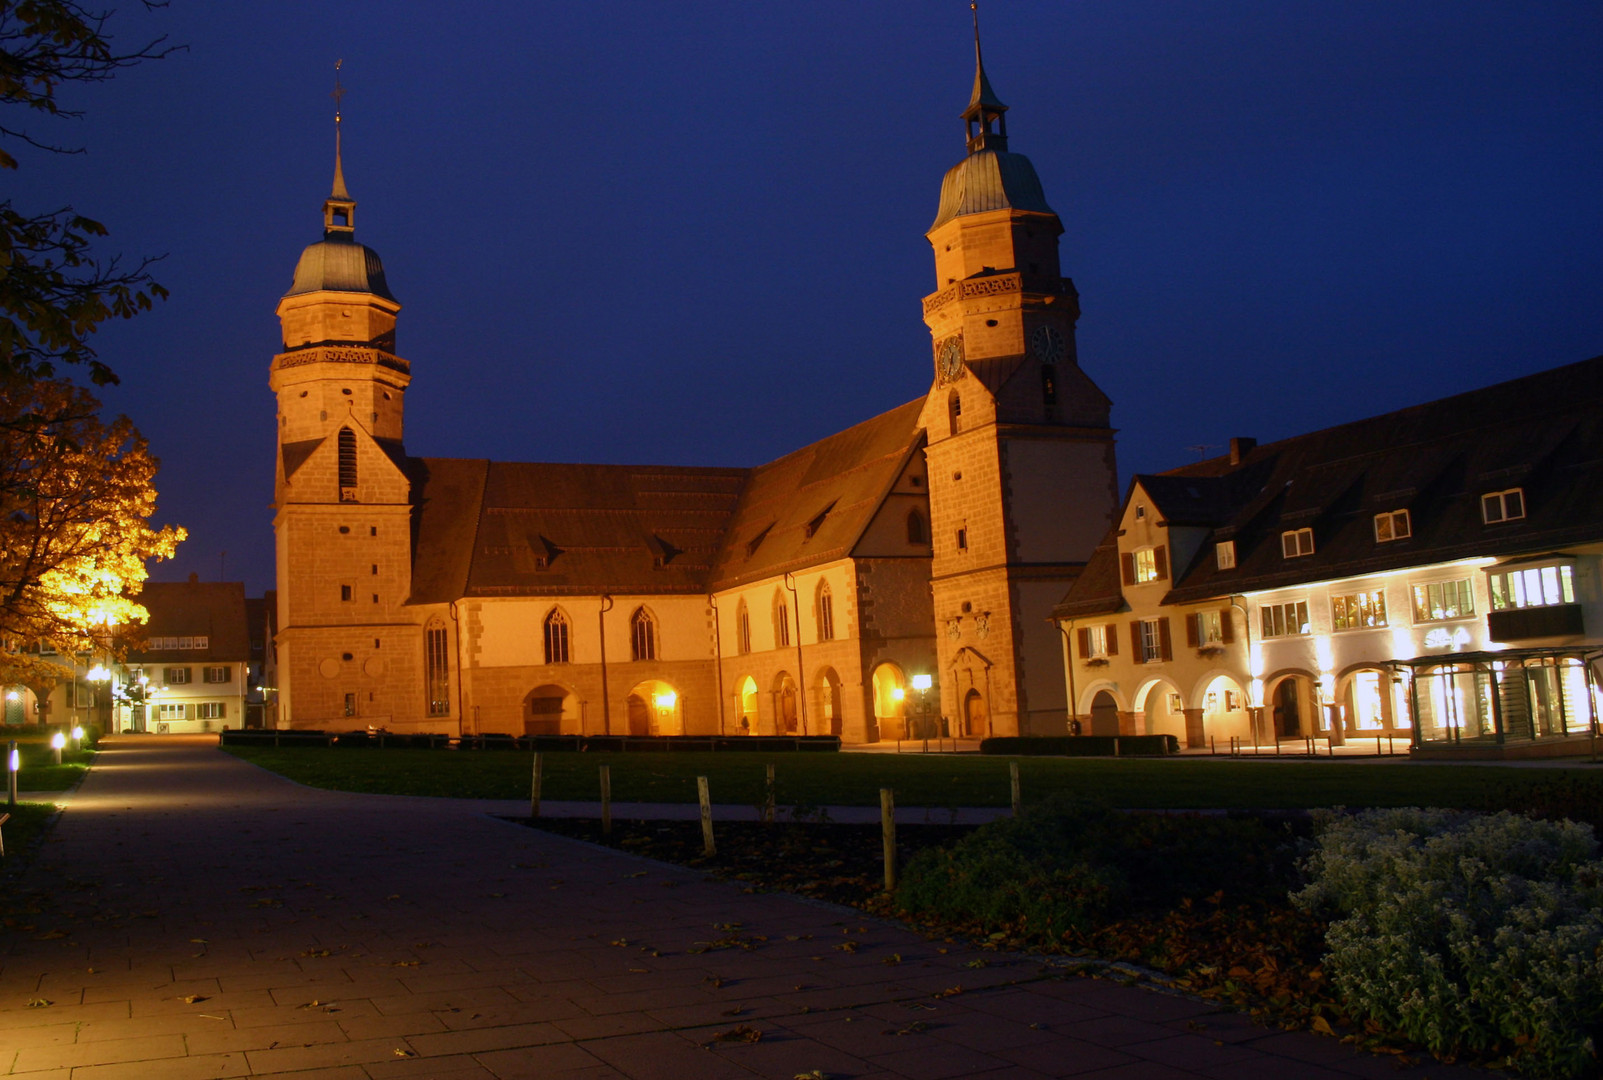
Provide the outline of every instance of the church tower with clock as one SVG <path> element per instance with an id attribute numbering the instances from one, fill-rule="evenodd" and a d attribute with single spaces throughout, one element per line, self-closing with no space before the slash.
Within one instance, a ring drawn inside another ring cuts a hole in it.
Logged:
<path id="1" fill-rule="evenodd" d="M 1074 333 L 1080 305 L 1073 284 L 1059 269 L 1058 238 L 1063 229 L 1028 158 L 1009 151 L 1006 111 L 984 71 L 976 25 L 976 72 L 971 100 L 962 115 L 967 131 L 967 156 L 944 175 L 937 215 L 927 234 L 934 251 L 937 288 L 922 303 L 932 338 L 935 376 L 920 419 L 926 434 L 932 533 L 932 582 L 942 713 L 964 735 L 1062 734 L 1067 708 L 1062 641 L 1049 616 L 1112 523 L 1118 497 L 1110 401 L 1078 367 Z"/>

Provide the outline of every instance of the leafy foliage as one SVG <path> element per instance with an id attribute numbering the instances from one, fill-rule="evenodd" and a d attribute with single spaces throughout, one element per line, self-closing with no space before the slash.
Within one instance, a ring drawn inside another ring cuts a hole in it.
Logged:
<path id="1" fill-rule="evenodd" d="M 107 424 L 97 416 L 99 404 L 86 390 L 58 381 L 0 383 L 0 642 L 12 643 L 0 651 L 0 682 L 49 683 L 58 673 L 50 663 L 20 648 L 40 641 L 65 654 L 107 645 L 113 628 L 144 620 L 148 614 L 133 598 L 146 576 L 146 561 L 171 557 L 186 532 L 170 526 L 154 531 L 147 522 L 155 509 L 154 477 L 159 463 L 126 417 Z"/>
<path id="2" fill-rule="evenodd" d="M 1304 910 L 1331 916 L 1326 969 L 1349 1011 L 1358 1017 L 1402 1032 L 1439 1055 L 1505 1056 L 1505 1063 L 1533 1076 L 1578 1076 L 1597 1069 L 1597 1039 L 1603 1032 L 1603 864 L 1590 826 L 1568 821 L 1542 821 L 1506 812 L 1491 814 L 1412 808 L 1374 811 L 1326 822 L 1307 868 L 1311 883 L 1293 897 Z"/>
<path id="3" fill-rule="evenodd" d="M 168 293 L 148 274 L 149 258 L 126 270 L 116 257 L 101 259 L 90 249 L 95 239 L 108 235 L 104 225 L 67 207 L 40 212 L 18 209 L 10 198 L 0 201 L 0 379 L 50 378 L 58 363 L 85 365 L 96 385 L 117 382 L 115 374 L 98 357 L 89 337 L 101 323 L 112 318 L 130 318 Z M 123 68 L 173 52 L 159 39 L 127 53 L 116 50 L 106 30 L 107 12 L 93 11 L 71 0 L 0 0 L 0 104 L 52 119 L 73 118 L 81 113 L 63 107 L 56 94 L 63 84 L 104 82 Z M 9 119 L 0 123 L 0 140 L 58 153 L 80 152 L 45 142 Z M 0 142 L 0 169 L 18 169 L 19 159 Z"/>

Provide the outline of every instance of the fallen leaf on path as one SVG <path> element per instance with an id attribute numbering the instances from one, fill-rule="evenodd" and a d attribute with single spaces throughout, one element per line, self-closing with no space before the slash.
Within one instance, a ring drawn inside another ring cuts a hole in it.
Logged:
<path id="1" fill-rule="evenodd" d="M 65 938 L 67 936 L 65 932 L 58 930 L 50 930 L 36 938 L 36 940 L 49 940 Z"/>
<path id="2" fill-rule="evenodd" d="M 930 996 L 936 998 L 944 998 L 958 995 L 963 993 L 963 988 L 959 985 L 936 992 Z"/>
<path id="3" fill-rule="evenodd" d="M 794 1074 L 793 1080 L 829 1080 L 829 1074 L 824 1073 L 822 1070 L 815 1069 L 806 1072 Z"/>
<path id="4" fill-rule="evenodd" d="M 1332 1036 L 1336 1034 L 1329 1022 L 1322 1016 L 1316 1015 L 1311 1022 L 1310 1027 L 1314 1032 L 1325 1035 Z"/>
<path id="5" fill-rule="evenodd" d="M 762 1032 L 748 1025 L 741 1024 L 732 1029 L 713 1035 L 713 1041 L 728 1043 L 754 1043 L 760 1041 L 762 1037 Z"/>
<path id="6" fill-rule="evenodd" d="M 320 958 L 330 957 L 331 951 L 327 949 L 320 949 L 316 950 L 306 950 L 301 953 L 301 957 Z"/>
<path id="7" fill-rule="evenodd" d="M 723 1011 L 721 1015 L 728 1017 L 737 1017 L 742 1015 L 749 1011 L 747 1007 L 743 1006 L 739 1006 Z"/>
<path id="8" fill-rule="evenodd" d="M 420 965 L 420 961 L 416 960 L 410 960 L 408 961 L 398 961 L 393 963 L 392 966 L 401 967 L 417 967 Z"/>
<path id="9" fill-rule="evenodd" d="M 32 998 L 27 1001 L 27 1007 L 34 1008 L 46 1007 L 53 1004 L 52 1000 L 40 998 Z"/>
<path id="10" fill-rule="evenodd" d="M 415 1051 L 403 1048 L 396 1048 L 393 1052 L 396 1057 L 408 1058 L 417 1056 Z"/>
<path id="11" fill-rule="evenodd" d="M 196 994 L 189 994 L 181 997 L 180 1000 L 187 1004 L 193 1004 L 201 1001 L 208 1000 L 207 996 Z"/>

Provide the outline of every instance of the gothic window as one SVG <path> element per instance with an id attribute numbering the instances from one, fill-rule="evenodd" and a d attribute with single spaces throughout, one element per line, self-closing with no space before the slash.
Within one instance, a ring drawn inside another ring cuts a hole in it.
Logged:
<path id="1" fill-rule="evenodd" d="M 949 397 L 949 416 L 950 434 L 955 435 L 959 433 L 962 408 L 961 398 L 959 392 L 954 390 Z"/>
<path id="2" fill-rule="evenodd" d="M 833 640 L 835 636 L 834 629 L 832 596 L 827 582 L 821 582 L 818 589 L 816 606 L 817 636 L 819 641 L 826 641 Z"/>
<path id="3" fill-rule="evenodd" d="M 630 621 L 633 660 L 656 660 L 656 626 L 654 617 L 643 607 L 635 610 Z"/>
<path id="4" fill-rule="evenodd" d="M 569 620 L 561 610 L 554 608 L 547 616 L 544 623 L 545 663 L 550 664 L 569 663 Z"/>
<path id="5" fill-rule="evenodd" d="M 348 428 L 341 428 L 338 434 L 338 475 L 341 501 L 354 501 L 356 497 L 355 491 L 357 484 L 357 447 L 354 432 Z"/>
<path id="6" fill-rule="evenodd" d="M 450 714 L 449 693 L 449 664 L 447 630 L 441 620 L 435 619 L 425 629 L 425 658 L 428 716 L 446 716 Z"/>
<path id="7" fill-rule="evenodd" d="M 913 510 L 908 513 L 906 525 L 908 544 L 922 545 L 928 542 L 928 535 L 924 518 L 918 510 Z"/>
<path id="8" fill-rule="evenodd" d="M 740 600 L 736 615 L 737 631 L 737 646 L 739 654 L 747 654 L 751 652 L 751 636 L 749 611 L 744 600 Z"/>
<path id="9" fill-rule="evenodd" d="M 790 620 L 787 601 L 782 592 L 776 590 L 774 607 L 775 641 L 776 647 L 787 647 L 791 644 L 790 631 Z"/>

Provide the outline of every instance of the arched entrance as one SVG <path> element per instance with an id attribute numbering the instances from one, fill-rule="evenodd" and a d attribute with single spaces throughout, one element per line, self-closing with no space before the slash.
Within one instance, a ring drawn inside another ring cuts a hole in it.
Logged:
<path id="1" fill-rule="evenodd" d="M 971 688 L 965 695 L 963 702 L 963 735 L 969 738 L 985 738 L 989 734 L 987 712 L 983 695 L 976 689 Z"/>
<path id="2" fill-rule="evenodd" d="M 1311 681 L 1300 676 L 1287 676 L 1275 684 L 1270 695 L 1273 729 L 1277 739 L 1294 739 L 1317 733 L 1318 725 L 1314 720 L 1311 695 Z"/>
<path id="3" fill-rule="evenodd" d="M 573 697 L 563 686 L 547 684 L 537 687 L 526 695 L 523 705 L 523 728 L 526 735 L 553 735 L 567 733 L 579 733 L 580 723 Z"/>
<path id="4" fill-rule="evenodd" d="M 900 738 L 905 735 L 903 723 L 905 699 L 905 684 L 903 672 L 894 664 L 883 663 L 875 668 L 872 677 L 874 712 L 881 737 Z"/>
<path id="5" fill-rule="evenodd" d="M 1120 734 L 1119 727 L 1117 702 L 1107 690 L 1098 692 L 1093 699 L 1090 711 L 1090 729 L 1089 734 L 1103 736 L 1116 736 Z"/>
<path id="6" fill-rule="evenodd" d="M 1177 688 L 1167 681 L 1158 681 L 1146 688 L 1144 692 L 1138 694 L 1138 710 L 1143 714 L 1143 732 L 1148 735 L 1165 734 L 1174 736 L 1183 747 L 1188 743 L 1183 701 Z"/>
<path id="7" fill-rule="evenodd" d="M 1391 732 L 1409 727 L 1405 719 L 1399 724 L 1393 680 L 1389 673 L 1378 669 L 1360 669 L 1347 676 L 1339 699 L 1341 720 L 1348 734 L 1360 736 Z"/>
<path id="8" fill-rule="evenodd" d="M 639 736 L 683 735 L 681 703 L 676 690 L 670 685 L 660 680 L 648 680 L 637 685 L 627 697 L 628 734 Z"/>
<path id="9" fill-rule="evenodd" d="M 782 671 L 775 679 L 773 692 L 775 696 L 776 734 L 798 734 L 798 714 L 796 684 L 788 673 Z"/>
<path id="10" fill-rule="evenodd" d="M 832 668 L 823 668 L 818 675 L 818 732 L 839 737 L 842 733 L 841 699 L 840 680 Z"/>
<path id="11" fill-rule="evenodd" d="M 740 684 L 738 693 L 739 717 L 737 724 L 737 733 L 744 735 L 757 733 L 759 720 L 759 697 L 757 684 L 753 678 L 748 676 Z"/>
<path id="12" fill-rule="evenodd" d="M 1203 745 L 1210 738 L 1225 743 L 1232 737 L 1245 741 L 1253 741 L 1252 727 L 1245 695 L 1239 683 L 1227 676 L 1218 676 L 1209 682 L 1201 695 Z"/>

